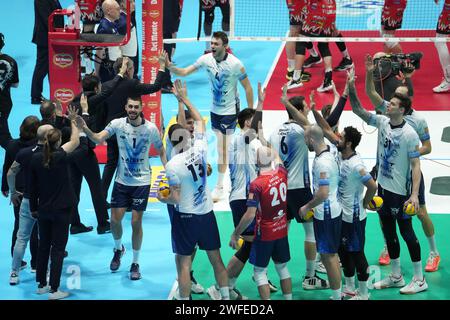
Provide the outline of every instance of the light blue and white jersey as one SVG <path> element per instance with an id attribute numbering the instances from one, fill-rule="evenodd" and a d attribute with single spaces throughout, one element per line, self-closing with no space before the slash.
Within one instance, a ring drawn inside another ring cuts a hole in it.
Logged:
<path id="1" fill-rule="evenodd" d="M 166 153 L 166 157 L 167 161 L 171 160 L 171 158 L 176 154 L 172 154 L 173 152 L 177 152 L 175 151 L 174 151 L 173 147 L 168 135 L 167 135 L 165 140 L 166 148 L 165 146 Z M 191 148 L 194 144 L 194 139 L 190 138 L 192 139 L 189 139 L 189 145 Z"/>
<path id="2" fill-rule="evenodd" d="M 308 156 L 308 148 L 304 139 L 304 130 L 300 125 L 294 122 L 286 122 L 279 126 L 272 134 L 269 139 L 269 142 L 278 153 L 284 164 L 284 166 L 288 172 L 288 190 L 291 190 L 305 188 L 310 188 L 310 180 Z"/>
<path id="3" fill-rule="evenodd" d="M 211 53 L 201 56 L 193 65 L 196 69 L 205 68 L 208 74 L 211 87 L 213 100 L 212 103 L 212 112 L 218 115 L 235 115 L 237 111 L 237 106 L 239 106 L 238 81 L 245 79 L 248 75 L 246 73 L 242 73 L 243 63 L 232 54 L 226 53 L 224 60 L 217 62 Z"/>
<path id="4" fill-rule="evenodd" d="M 415 131 L 418 134 L 420 141 L 425 141 L 430 140 L 430 136 L 428 132 L 428 125 L 424 117 L 423 117 L 416 111 L 412 109 L 409 113 L 404 115 L 404 118 L 406 121 Z M 384 100 L 381 107 L 382 112 L 385 113 L 386 110 L 389 103 L 388 101 Z"/>
<path id="5" fill-rule="evenodd" d="M 356 153 L 347 159 L 340 159 L 340 176 L 338 190 L 338 198 L 343 210 L 343 221 L 350 223 L 364 220 L 367 216 L 365 208 L 363 207 L 364 193 L 364 184 L 372 177 L 368 174 L 361 176 L 360 171 L 362 170 L 367 171 L 361 158 L 360 155 Z"/>
<path id="6" fill-rule="evenodd" d="M 258 148 L 262 146 L 261 141 L 255 138 L 248 144 L 245 142 L 246 138 L 245 132 L 241 130 L 233 135 L 232 139 L 228 147 L 229 171 L 230 171 L 231 189 L 229 201 L 242 200 L 247 199 L 251 180 L 252 181 L 257 177 L 256 154 Z"/>
<path id="7" fill-rule="evenodd" d="M 313 187 L 314 193 L 318 191 L 320 186 L 324 185 L 328 185 L 329 189 L 328 197 L 325 201 L 314 208 L 314 218 L 319 219 L 317 220 L 333 219 L 341 215 L 342 208 L 337 198 L 339 179 L 339 169 L 338 164 L 334 155 L 330 153 L 329 148 L 314 158 L 312 171 L 313 177 Z M 325 173 L 325 179 L 320 179 L 321 173 Z"/>
<path id="8" fill-rule="evenodd" d="M 176 206 L 176 210 L 181 213 L 201 215 L 206 214 L 213 210 L 213 203 L 210 192 L 207 186 L 207 165 L 206 161 L 207 157 L 207 142 L 205 134 L 194 134 L 194 146 L 190 148 L 186 151 L 173 156 L 166 166 L 166 175 L 170 185 L 180 185 L 180 202 Z"/>
<path id="9" fill-rule="evenodd" d="M 162 143 L 159 131 L 155 125 L 147 120 L 143 120 L 141 125 L 137 126 L 133 126 L 129 121 L 127 117 L 115 119 L 110 122 L 105 129 L 109 134 L 110 137 L 116 135 L 119 151 L 119 158 L 116 177 L 115 181 L 124 185 L 131 186 L 141 186 L 150 184 L 151 170 L 149 163 L 149 151 L 152 144 L 158 149 L 162 149 Z"/>
<path id="10" fill-rule="evenodd" d="M 367 124 L 378 128 L 378 147 L 377 155 L 378 169 L 377 180 L 381 187 L 393 193 L 406 196 L 410 193 L 411 185 L 411 174 L 410 159 L 421 157 L 418 150 L 419 144 L 419 137 L 412 127 L 404 121 L 400 126 L 392 126 L 389 121 L 388 117 L 380 115 L 371 114 Z"/>

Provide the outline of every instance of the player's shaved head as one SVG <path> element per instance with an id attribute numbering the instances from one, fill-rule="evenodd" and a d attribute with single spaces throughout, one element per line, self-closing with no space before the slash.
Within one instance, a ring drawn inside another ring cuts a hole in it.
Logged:
<path id="1" fill-rule="evenodd" d="M 274 162 L 276 155 L 272 148 L 264 146 L 261 146 L 257 151 L 257 163 L 258 167 L 262 168 L 266 167 L 270 167 L 273 162 Z"/>
<path id="2" fill-rule="evenodd" d="M 306 128 L 304 136 L 305 142 L 308 147 L 309 151 L 314 151 L 316 146 L 320 144 L 324 143 L 324 137 L 322 129 L 317 125 L 312 125 L 314 126 L 308 127 Z"/>
<path id="3" fill-rule="evenodd" d="M 310 131 L 311 137 L 314 141 L 318 143 L 323 142 L 324 138 L 324 137 L 323 131 L 320 126 L 316 125 L 312 125 Z"/>
<path id="4" fill-rule="evenodd" d="M 46 135 L 47 134 L 49 130 L 53 129 L 53 126 L 48 124 L 47 124 L 40 126 L 37 130 L 37 136 L 38 142 L 42 142 L 43 143 L 45 139 Z"/>

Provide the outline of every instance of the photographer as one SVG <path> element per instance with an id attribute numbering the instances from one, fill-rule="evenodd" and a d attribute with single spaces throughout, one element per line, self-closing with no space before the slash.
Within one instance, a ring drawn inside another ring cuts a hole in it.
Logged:
<path id="1" fill-rule="evenodd" d="M 389 55 L 380 51 L 374 55 L 373 60 L 375 67 L 373 71 L 373 80 L 376 91 L 383 99 L 389 101 L 393 96 L 396 89 L 400 86 L 407 86 L 410 98 L 413 96 L 413 87 L 411 78 L 415 70 L 420 68 L 420 60 L 422 57 L 422 53 L 416 52 L 409 54 L 395 54 Z"/>

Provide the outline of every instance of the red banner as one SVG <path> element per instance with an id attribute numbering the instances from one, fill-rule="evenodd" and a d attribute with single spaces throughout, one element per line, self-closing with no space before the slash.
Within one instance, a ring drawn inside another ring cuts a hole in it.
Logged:
<path id="1" fill-rule="evenodd" d="M 143 32 L 142 57 L 142 81 L 145 83 L 153 83 L 155 80 L 159 69 L 158 56 L 158 52 L 163 49 L 163 0 L 142 0 L 142 28 Z M 143 95 L 143 113 L 148 120 L 156 124 L 157 127 L 160 128 L 161 122 L 161 94 L 160 91 L 149 95 Z"/>

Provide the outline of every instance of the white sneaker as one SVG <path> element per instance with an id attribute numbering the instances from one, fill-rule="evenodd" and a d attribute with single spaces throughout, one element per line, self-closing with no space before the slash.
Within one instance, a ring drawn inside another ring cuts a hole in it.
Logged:
<path id="1" fill-rule="evenodd" d="M 405 282 L 403 276 L 398 277 L 394 277 L 392 273 L 389 276 L 375 283 L 374 284 L 374 288 L 377 289 L 383 289 L 388 288 L 401 287 L 405 286 Z"/>
<path id="2" fill-rule="evenodd" d="M 444 78 L 441 83 L 441 84 L 433 88 L 433 92 L 437 93 L 441 93 L 450 92 L 450 82 L 446 82 L 448 81 Z"/>
<path id="3" fill-rule="evenodd" d="M 319 259 L 317 262 L 316 260 L 315 271 L 319 273 L 326 274 L 326 269 L 322 262 Z"/>
<path id="4" fill-rule="evenodd" d="M 51 300 L 58 300 L 63 299 L 69 296 L 69 292 L 65 292 L 58 290 L 55 292 L 53 292 L 49 293 L 48 299 Z"/>
<path id="5" fill-rule="evenodd" d="M 358 291 L 353 287 L 354 288 L 350 287 L 349 287 L 345 285 L 344 285 L 342 291 L 343 294 L 347 296 L 353 297 L 357 295 Z"/>
<path id="6" fill-rule="evenodd" d="M 224 187 L 223 186 L 221 187 L 216 186 L 211 194 L 213 202 L 217 202 L 223 199 L 224 199 L 225 195 Z"/>
<path id="7" fill-rule="evenodd" d="M 403 294 L 414 294 L 427 290 L 428 288 L 427 281 L 426 283 L 425 276 L 421 281 L 414 278 L 412 280 L 409 284 L 400 289 L 400 293 Z"/>
<path id="8" fill-rule="evenodd" d="M 330 288 L 328 280 L 322 279 L 315 274 L 313 277 L 304 277 L 302 282 L 302 286 L 304 290 L 317 290 L 326 289 Z"/>
<path id="9" fill-rule="evenodd" d="M 296 80 L 292 79 L 287 83 L 287 90 L 290 90 L 302 87 L 303 85 L 303 81 L 302 83 L 301 78 L 300 78 Z"/>
<path id="10" fill-rule="evenodd" d="M 214 285 L 207 289 L 207 293 L 212 300 L 222 300 L 222 297 L 220 292 L 218 288 Z"/>
<path id="11" fill-rule="evenodd" d="M 204 289 L 202 285 L 193 281 L 191 281 L 191 292 L 197 294 L 202 294 L 204 293 Z"/>
<path id="12" fill-rule="evenodd" d="M 359 291 L 357 289 L 356 291 L 356 295 L 349 299 L 350 300 L 369 300 L 370 296 L 370 295 L 369 293 L 366 297 L 366 295 L 361 295 Z"/>
<path id="13" fill-rule="evenodd" d="M 36 292 L 36 293 L 42 295 L 40 294 L 44 294 L 49 293 L 50 289 L 51 288 L 47 285 L 48 286 L 40 287 L 38 285 L 38 288 Z"/>
<path id="14" fill-rule="evenodd" d="M 15 285 L 19 284 L 19 273 L 15 271 L 12 271 L 10 274 L 9 284 L 12 286 Z"/>

